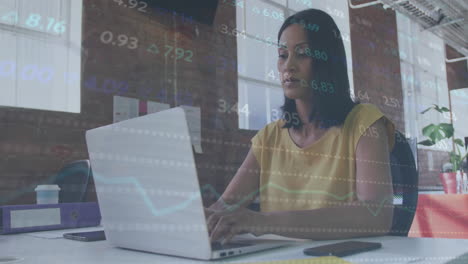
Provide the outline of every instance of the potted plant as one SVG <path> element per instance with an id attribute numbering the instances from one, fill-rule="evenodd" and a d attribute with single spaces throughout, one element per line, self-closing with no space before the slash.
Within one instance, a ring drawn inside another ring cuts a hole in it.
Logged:
<path id="1" fill-rule="evenodd" d="M 463 141 L 458 138 L 453 138 L 454 131 L 453 124 L 449 123 L 441 123 L 437 124 L 430 124 L 424 127 L 422 130 L 423 135 L 428 138 L 424 140 L 417 143 L 426 146 L 432 146 L 446 139 L 453 139 L 454 149 L 450 153 L 450 161 L 453 166 L 452 172 L 441 172 L 439 176 L 443 184 L 445 193 L 457 193 L 457 188 L 456 175 L 458 170 L 461 169 L 463 160 L 467 157 L 468 153 L 463 156 L 460 147 L 464 148 L 463 147 Z M 421 112 L 422 115 L 431 110 L 434 110 L 442 114 L 451 112 L 448 108 L 439 106 L 435 104 Z"/>

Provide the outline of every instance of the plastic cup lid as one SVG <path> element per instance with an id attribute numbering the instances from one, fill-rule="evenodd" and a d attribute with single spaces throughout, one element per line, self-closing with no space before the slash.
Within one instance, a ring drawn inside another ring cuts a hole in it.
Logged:
<path id="1" fill-rule="evenodd" d="M 58 185 L 38 185 L 35 189 L 35 191 L 59 191 L 60 189 Z"/>

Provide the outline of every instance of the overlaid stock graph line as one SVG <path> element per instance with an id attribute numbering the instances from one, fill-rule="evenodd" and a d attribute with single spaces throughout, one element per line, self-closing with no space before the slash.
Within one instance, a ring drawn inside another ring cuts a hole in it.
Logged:
<path id="1" fill-rule="evenodd" d="M 156 216 L 166 215 L 183 209 L 187 207 L 204 192 L 208 191 L 215 195 L 218 200 L 221 196 L 221 194 L 217 192 L 213 186 L 209 184 L 203 186 L 200 193 L 195 193 L 185 201 L 177 205 L 162 209 L 157 210 L 149 198 L 146 192 L 140 183 L 133 177 L 125 177 L 112 179 L 101 177 L 94 173 L 93 177 L 97 180 L 107 184 L 131 184 L 135 185 L 143 200 L 152 213 Z M 269 187 L 275 188 L 286 193 L 303 194 L 323 194 L 331 197 L 337 200 L 344 200 L 349 197 L 350 197 L 355 193 L 351 192 L 346 195 L 340 196 L 320 190 L 291 190 L 278 185 L 274 183 L 269 183 L 260 187 L 257 191 L 253 192 L 237 203 L 232 205 L 225 204 L 229 210 L 233 210 L 238 207 L 246 201 Z M 35 185 L 31 185 L 23 188 L 11 195 L 0 200 L 0 204 L 5 204 L 23 194 L 29 192 L 34 191 Z M 379 205 L 375 211 L 368 205 L 367 208 L 373 216 L 378 216 L 386 201 L 393 199 L 393 195 L 392 197 L 384 198 L 379 204 Z M 88 168 L 75 168 L 69 173 L 76 172 L 87 172 Z M 46 184 L 56 177 L 56 175 L 52 175 L 43 181 L 42 184 Z M 414 212 L 417 210 L 403 207 L 402 209 L 409 212 Z"/>
<path id="2" fill-rule="evenodd" d="M 186 208 L 205 191 L 210 191 L 218 200 L 221 196 L 221 194 L 217 192 L 213 186 L 209 184 L 204 185 L 201 189 L 201 192 L 194 193 L 186 200 L 176 205 L 161 209 L 156 209 L 145 190 L 137 179 L 133 177 L 122 177 L 113 179 L 100 176 L 96 173 L 93 174 L 94 179 L 106 184 L 133 184 L 141 196 L 144 202 L 154 216 L 161 216 L 173 213 Z M 355 192 L 351 192 L 343 196 L 339 196 L 325 191 L 317 190 L 292 190 L 273 183 L 267 183 L 241 200 L 238 203 L 230 205 L 226 203 L 225 204 L 228 209 L 232 211 L 249 199 L 260 193 L 267 188 L 271 187 L 282 191 L 286 193 L 301 194 L 320 194 L 332 197 L 337 200 L 342 201 L 352 196 Z M 34 190 L 35 186 L 31 185 L 23 188 L 14 194 L 0 200 L 1 205 L 9 201 L 23 194 Z M 369 211 L 373 216 L 377 216 L 384 206 L 385 202 L 394 198 L 392 197 L 383 198 L 376 210 L 372 210 L 371 206 L 366 206 Z M 87 168 L 74 168 L 73 172 L 87 171 Z M 53 175 L 42 182 L 45 183 L 50 182 L 57 175 Z M 412 212 L 416 211 L 408 208 L 403 209 Z"/>
<path id="3" fill-rule="evenodd" d="M 142 197 L 146 205 L 154 216 L 163 216 L 186 208 L 205 191 L 211 192 L 218 200 L 222 195 L 216 191 L 212 185 L 207 184 L 202 187 L 200 192 L 193 193 L 191 196 L 184 201 L 176 205 L 170 207 L 159 209 L 156 208 L 149 198 L 146 192 L 140 183 L 133 177 L 124 177 L 113 179 L 107 178 L 93 174 L 96 180 L 106 184 L 124 184 L 126 183 L 133 184 Z M 303 194 L 320 194 L 332 197 L 337 200 L 342 201 L 354 195 L 354 191 L 342 196 L 339 196 L 325 191 L 317 190 L 291 190 L 278 185 L 274 183 L 267 183 L 259 188 L 258 190 L 253 192 L 237 203 L 232 205 L 224 203 L 230 211 L 234 210 L 247 200 L 260 193 L 267 188 L 271 187 L 282 191 L 286 193 Z M 378 205 L 376 210 L 373 210 L 370 206 L 366 204 L 366 207 L 373 216 L 378 216 L 386 201 L 393 200 L 393 194 L 392 197 L 384 198 Z"/>

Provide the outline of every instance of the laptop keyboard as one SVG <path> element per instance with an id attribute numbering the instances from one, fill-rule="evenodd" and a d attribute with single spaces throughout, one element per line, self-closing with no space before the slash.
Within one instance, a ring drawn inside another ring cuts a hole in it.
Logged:
<path id="1" fill-rule="evenodd" d="M 212 242 L 211 244 L 212 250 L 217 250 L 230 249 L 244 247 L 253 245 L 253 243 L 249 243 L 247 242 L 243 243 L 239 242 L 230 242 L 223 245 L 219 242 Z"/>

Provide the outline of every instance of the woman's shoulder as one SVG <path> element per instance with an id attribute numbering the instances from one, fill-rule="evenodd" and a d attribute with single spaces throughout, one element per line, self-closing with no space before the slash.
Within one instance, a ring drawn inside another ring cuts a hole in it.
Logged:
<path id="1" fill-rule="evenodd" d="M 282 119 L 278 119 L 278 120 L 271 122 L 266 125 L 259 131 L 264 131 L 264 133 L 269 133 L 267 134 L 275 133 L 281 131 L 281 128 L 282 130 L 285 123 L 286 122 Z"/>
<path id="2" fill-rule="evenodd" d="M 377 106 L 373 104 L 366 103 L 356 105 L 348 115 L 345 122 L 345 128 L 348 135 L 355 135 L 356 143 L 360 136 L 366 133 L 366 130 L 379 120 L 382 119 L 383 123 L 387 130 L 387 135 L 393 135 L 395 132 L 395 125 Z M 394 136 L 390 136 L 388 137 L 390 149 L 392 149 L 394 144 Z"/>
<path id="3" fill-rule="evenodd" d="M 277 120 L 269 123 L 264 127 L 268 127 L 274 129 L 272 128 L 276 129 L 280 129 L 284 126 L 285 122 L 285 120 L 283 119 L 279 119 Z"/>
<path id="4" fill-rule="evenodd" d="M 256 136 L 256 137 L 260 137 L 264 139 L 269 139 L 273 137 L 278 137 L 280 134 L 282 130 L 285 123 L 286 122 L 282 119 L 280 119 L 275 121 L 274 121 L 266 125 L 260 130 L 258 132 Z"/>
<path id="5" fill-rule="evenodd" d="M 346 123 L 354 123 L 359 120 L 372 119 L 383 116 L 382 112 L 376 105 L 368 103 L 360 103 L 356 105 L 355 105 L 347 116 L 345 122 Z"/>

